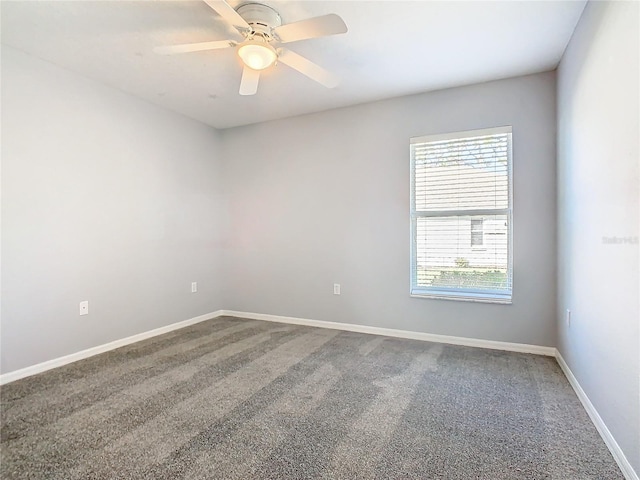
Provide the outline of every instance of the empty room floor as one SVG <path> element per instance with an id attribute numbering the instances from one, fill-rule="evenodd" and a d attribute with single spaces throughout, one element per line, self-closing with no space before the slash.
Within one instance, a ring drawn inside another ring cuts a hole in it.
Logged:
<path id="1" fill-rule="evenodd" d="M 554 358 L 227 317 L 220 317 L 2 386 L 1 475 L 2 479 L 78 479 L 99 478 L 140 479 L 381 478 L 461 479 L 623 479 L 622 475 Z"/>

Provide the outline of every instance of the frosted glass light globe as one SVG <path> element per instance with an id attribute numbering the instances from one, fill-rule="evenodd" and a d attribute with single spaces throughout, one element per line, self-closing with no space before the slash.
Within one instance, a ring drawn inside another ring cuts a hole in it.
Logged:
<path id="1" fill-rule="evenodd" d="M 246 42 L 239 47 L 238 54 L 246 66 L 247 66 L 255 70 L 262 70 L 272 65 L 277 60 L 277 55 L 274 48 L 267 44 L 255 41 L 249 41 L 251 42 Z"/>

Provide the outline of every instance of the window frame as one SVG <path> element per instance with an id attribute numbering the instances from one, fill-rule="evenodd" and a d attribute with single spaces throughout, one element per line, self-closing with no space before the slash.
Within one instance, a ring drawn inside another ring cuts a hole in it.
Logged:
<path id="1" fill-rule="evenodd" d="M 442 134 L 428 135 L 410 138 L 410 248 L 410 297 L 505 304 L 512 304 L 513 292 L 513 185 L 513 135 L 512 126 L 503 126 L 490 128 L 453 132 Z M 418 218 L 426 217 L 477 216 L 479 215 L 506 215 L 508 225 L 507 272 L 511 280 L 511 288 L 509 292 L 494 290 L 485 290 L 481 292 L 472 289 L 437 287 L 418 287 L 417 282 L 417 228 Z M 416 212 L 415 183 L 415 161 L 411 146 L 415 144 L 477 137 L 497 134 L 507 134 L 507 163 L 508 205 L 507 209 L 479 209 L 447 210 Z"/>

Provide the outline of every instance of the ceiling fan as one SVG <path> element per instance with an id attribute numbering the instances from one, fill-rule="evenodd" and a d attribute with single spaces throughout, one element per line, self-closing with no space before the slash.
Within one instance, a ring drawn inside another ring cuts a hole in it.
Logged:
<path id="1" fill-rule="evenodd" d="M 254 95 L 257 91 L 261 71 L 279 62 L 285 64 L 328 88 L 337 86 L 339 79 L 333 74 L 302 56 L 279 45 L 297 41 L 344 33 L 348 32 L 347 27 L 341 17 L 335 14 L 330 14 L 283 25 L 279 13 L 269 6 L 259 3 L 248 3 L 240 5 L 235 9 L 224 0 L 204 0 L 206 4 L 214 10 L 238 32 L 237 39 L 222 40 L 160 47 L 153 49 L 157 53 L 167 55 L 217 49 L 234 48 L 244 64 L 239 93 L 243 95 Z"/>

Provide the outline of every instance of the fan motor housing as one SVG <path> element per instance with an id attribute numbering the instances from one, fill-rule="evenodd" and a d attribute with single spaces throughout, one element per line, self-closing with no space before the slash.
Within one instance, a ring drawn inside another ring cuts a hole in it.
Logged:
<path id="1" fill-rule="evenodd" d="M 282 21 L 278 12 L 272 8 L 266 5 L 258 3 L 247 3 L 236 8 L 237 13 L 250 25 L 253 30 L 253 33 L 259 34 L 268 39 L 273 38 L 271 33 L 273 29 L 282 25 Z"/>

